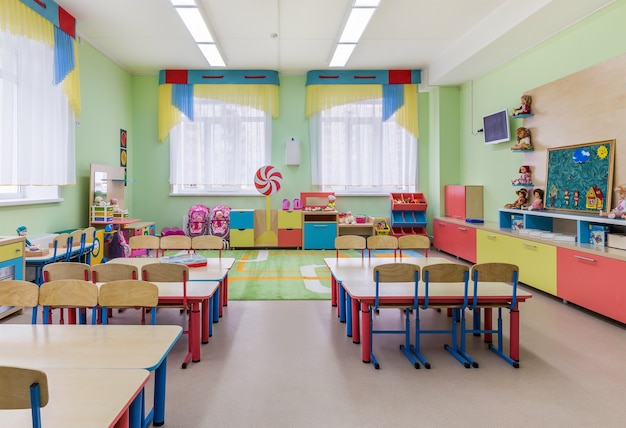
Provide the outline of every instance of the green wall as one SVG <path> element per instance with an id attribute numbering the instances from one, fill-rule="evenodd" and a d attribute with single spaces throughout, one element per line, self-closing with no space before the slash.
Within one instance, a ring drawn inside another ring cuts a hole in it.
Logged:
<path id="1" fill-rule="evenodd" d="M 419 94 L 420 145 L 419 150 L 419 191 L 425 193 L 429 202 L 428 218 L 441 214 L 442 189 L 445 184 L 483 184 L 485 188 L 485 218 L 495 222 L 498 209 L 515 198 L 510 183 L 521 163 L 521 154 L 510 152 L 510 144 L 485 146 L 476 130 L 480 128 L 482 115 L 507 107 L 511 109 L 519 105 L 519 97 L 526 91 L 626 52 L 626 0 L 619 0 L 610 6 L 490 72 L 459 87 L 438 87 Z M 130 184 L 126 189 L 126 205 L 132 216 L 156 222 L 158 230 L 166 226 L 181 226 L 181 221 L 191 204 L 202 203 L 211 206 L 222 203 L 238 208 L 265 208 L 264 196 L 220 197 L 170 197 L 168 181 L 169 167 L 169 143 L 157 139 L 157 76 L 131 76 L 88 44 L 79 44 L 82 109 L 77 130 L 77 185 L 62 188 L 63 203 L 0 208 L 0 235 L 14 235 L 16 226 L 26 224 L 31 235 L 88 225 L 90 163 L 119 165 L 119 128 L 128 130 Z M 294 199 L 302 191 L 311 191 L 308 123 L 304 116 L 305 76 L 281 76 L 280 117 L 273 122 L 272 162 L 284 175 L 283 189 L 272 198 L 272 208 L 279 209 L 283 198 Z M 339 197 L 337 203 L 338 210 L 381 216 L 389 215 L 389 203 L 386 197 Z M 284 166 L 284 141 L 292 136 L 301 140 L 301 165 Z M 516 118 L 511 125 L 512 130 L 522 125 Z"/>

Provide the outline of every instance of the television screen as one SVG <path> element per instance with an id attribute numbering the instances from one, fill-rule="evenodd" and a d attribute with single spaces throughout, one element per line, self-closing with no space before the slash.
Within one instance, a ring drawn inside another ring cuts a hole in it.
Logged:
<path id="1" fill-rule="evenodd" d="M 508 114 L 508 110 L 506 109 L 487 115 L 483 117 L 483 132 L 485 144 L 495 144 L 510 141 L 510 131 Z"/>

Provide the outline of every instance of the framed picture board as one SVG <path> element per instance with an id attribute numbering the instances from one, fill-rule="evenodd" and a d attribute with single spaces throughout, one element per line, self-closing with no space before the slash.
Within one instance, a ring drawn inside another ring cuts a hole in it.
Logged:
<path id="1" fill-rule="evenodd" d="M 544 202 L 544 209 L 596 213 L 603 211 L 607 212 L 611 210 L 611 199 L 613 192 L 612 186 L 615 150 L 615 139 L 597 142 L 553 148 L 547 149 L 547 172 Z"/>

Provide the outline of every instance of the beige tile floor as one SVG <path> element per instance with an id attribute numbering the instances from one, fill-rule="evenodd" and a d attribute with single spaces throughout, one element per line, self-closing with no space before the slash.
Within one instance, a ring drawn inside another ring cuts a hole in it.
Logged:
<path id="1" fill-rule="evenodd" d="M 214 331 L 210 343 L 202 346 L 202 362 L 191 364 L 185 371 L 179 367 L 187 347 L 186 336 L 177 343 L 168 360 L 166 427 L 387 427 L 410 426 L 430 427 L 449 426 L 480 427 L 626 427 L 626 331 L 624 327 L 535 291 L 532 299 L 521 305 L 521 367 L 515 370 L 487 349 L 478 338 L 470 338 L 471 353 L 480 362 L 480 368 L 465 369 L 442 348 L 446 338 L 433 336 L 423 343 L 423 350 L 432 363 L 432 370 L 414 369 L 397 348 L 401 338 L 393 336 L 376 337 L 374 344 L 381 370 L 361 362 L 360 348 L 345 336 L 345 325 L 338 322 L 336 311 L 328 301 L 230 301 Z M 377 321 L 395 326 L 403 322 L 399 310 L 382 311 Z M 159 323 L 179 323 L 182 316 L 175 310 L 159 310 Z M 446 325 L 446 315 L 427 310 L 422 321 L 435 325 Z M 3 322 L 30 322 L 30 315 L 26 313 Z M 123 322 L 132 312 L 115 315 L 113 322 Z"/>

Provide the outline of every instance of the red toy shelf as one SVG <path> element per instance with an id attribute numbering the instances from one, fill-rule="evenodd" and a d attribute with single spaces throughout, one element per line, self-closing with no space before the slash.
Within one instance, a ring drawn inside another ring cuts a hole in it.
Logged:
<path id="1" fill-rule="evenodd" d="M 428 205 L 425 197 L 423 193 L 390 193 L 391 206 L 391 210 L 419 211 L 425 211 Z"/>

